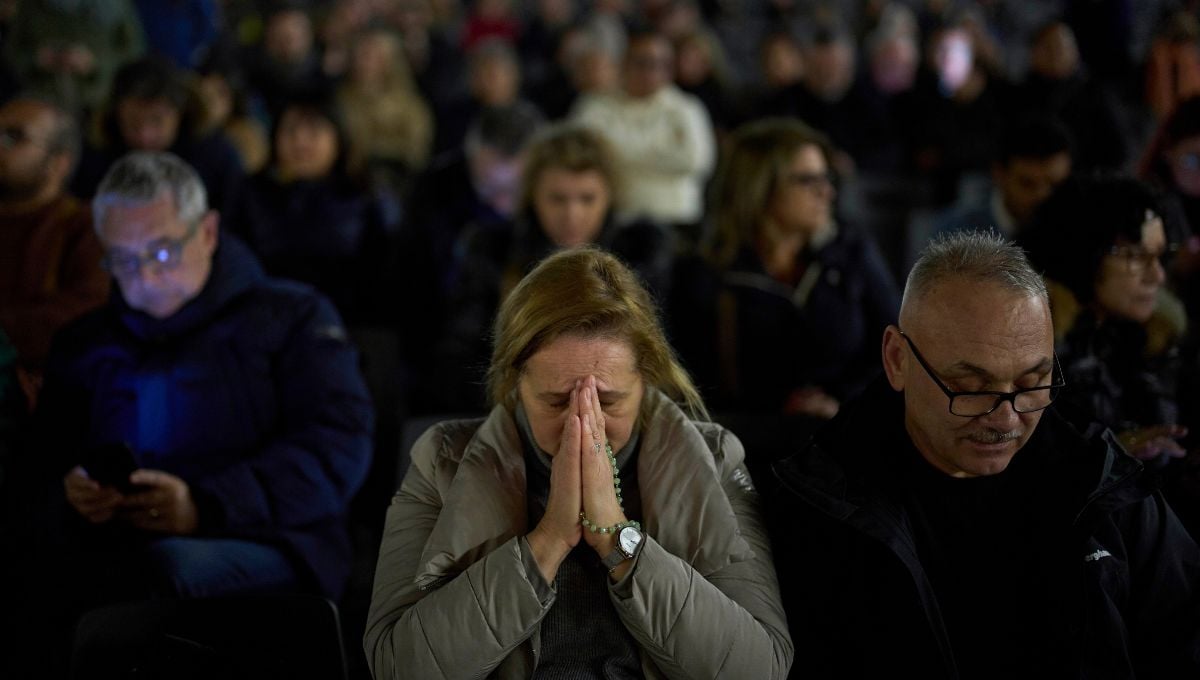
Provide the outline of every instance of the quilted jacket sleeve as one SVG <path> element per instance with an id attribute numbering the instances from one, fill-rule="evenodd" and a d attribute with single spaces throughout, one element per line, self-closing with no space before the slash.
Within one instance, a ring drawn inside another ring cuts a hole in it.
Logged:
<path id="1" fill-rule="evenodd" d="M 412 678 L 425 680 L 485 677 L 531 635 L 554 600 L 553 595 L 541 598 L 523 559 L 521 537 L 514 537 L 457 575 L 451 575 L 436 583 L 417 585 L 417 576 L 423 549 L 437 521 L 442 505 L 437 466 L 439 450 L 444 443 L 438 426 L 425 433 L 413 447 L 412 464 L 387 513 L 364 644 L 373 678 Z"/>
<path id="2" fill-rule="evenodd" d="M 704 577 L 685 560 L 668 552 L 649 537 L 633 570 L 612 589 L 613 601 L 623 622 L 656 666 L 669 678 L 698 680 L 708 678 L 786 678 L 793 652 L 765 527 L 759 512 L 758 496 L 742 463 L 743 456 L 741 444 L 729 431 L 721 431 L 716 452 L 723 486 L 737 518 L 741 534 L 753 551 L 747 559 L 731 562 Z"/>

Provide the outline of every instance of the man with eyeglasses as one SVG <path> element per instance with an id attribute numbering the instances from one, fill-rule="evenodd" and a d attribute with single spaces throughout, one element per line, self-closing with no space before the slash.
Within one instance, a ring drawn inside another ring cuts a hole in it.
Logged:
<path id="1" fill-rule="evenodd" d="M 89 208 L 66 193 L 65 186 L 79 155 L 79 133 L 74 118 L 50 101 L 21 95 L 0 106 L 0 326 L 11 339 L 18 352 L 19 369 L 31 397 L 55 331 L 80 314 L 103 303 L 108 293 L 108 278 L 99 266 L 100 248 L 93 232 Z"/>
<path id="2" fill-rule="evenodd" d="M 776 465 L 780 491 L 773 513 L 778 571 L 797 652 L 794 677 L 1012 678 L 1017 677 L 1200 677 L 1200 552 L 1136 460 L 1124 452 L 1111 432 L 1095 425 L 1068 421 L 1051 406 L 1065 385 L 1053 348 L 1053 331 L 1045 284 L 1019 249 L 991 233 L 958 232 L 933 241 L 909 274 L 898 324 L 885 330 L 882 346 L 884 377 L 852 402 L 798 454 Z"/>
<path id="3" fill-rule="evenodd" d="M 176 156 L 161 152 L 135 152 L 120 159 L 105 176 L 92 206 L 106 264 L 120 292 L 108 305 L 76 321 L 57 336 L 35 422 L 27 487 L 51 479 L 59 490 L 45 514 L 27 520 L 60 543 L 34 554 L 38 568 L 24 584 L 39 605 L 61 615 L 72 606 L 151 597 L 193 597 L 251 593 L 312 592 L 337 600 L 350 573 L 350 545 L 345 523 L 349 502 L 366 477 L 371 455 L 372 409 L 353 348 L 331 303 L 305 285 L 268 278 L 244 244 L 218 232 L 218 215 L 207 207 L 204 187 L 196 172 Z"/>

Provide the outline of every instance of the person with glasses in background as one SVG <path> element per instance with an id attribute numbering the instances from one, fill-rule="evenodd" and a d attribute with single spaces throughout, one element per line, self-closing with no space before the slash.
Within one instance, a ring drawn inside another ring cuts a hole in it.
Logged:
<path id="1" fill-rule="evenodd" d="M 1191 319 L 1200 318 L 1200 94 L 1180 102 L 1170 116 L 1163 121 L 1145 149 L 1139 168 L 1139 177 L 1163 193 L 1165 212 L 1186 222 L 1190 235 L 1180 243 L 1180 251 L 1167 273 L 1169 284 L 1184 302 Z"/>
<path id="2" fill-rule="evenodd" d="M 93 230 L 89 207 L 67 194 L 65 187 L 80 154 L 80 135 L 73 117 L 51 101 L 22 94 L 0 106 L 0 328 L 8 335 L 17 351 L 18 371 L 29 397 L 33 397 L 54 333 L 67 322 L 87 310 L 102 304 L 108 295 L 108 278 L 99 265 L 101 251 Z"/>
<path id="3" fill-rule="evenodd" d="M 1065 184 L 1043 207 L 1022 240 L 1033 263 L 1047 279 L 1055 325 L 1055 342 L 1067 378 L 1079 388 L 1068 394 L 1071 403 L 1115 430 L 1131 454 L 1145 461 L 1167 462 L 1166 458 L 1184 456 L 1184 450 L 1176 440 L 1187 433 L 1180 424 L 1178 374 L 1183 367 L 1179 347 L 1188 322 L 1180 301 L 1166 288 L 1166 270 L 1181 238 L 1176 224 L 1168 224 L 1159 196 L 1140 181 L 1125 178 L 1085 177 Z"/>
<path id="4" fill-rule="evenodd" d="M 1088 414 L 1115 430 L 1127 451 L 1164 475 L 1167 497 L 1196 537 L 1200 532 L 1200 456 L 1187 456 L 1189 425 L 1200 428 L 1200 399 L 1192 396 L 1200 385 L 1196 351 L 1188 338 L 1188 316 L 1182 303 L 1167 287 L 1168 271 L 1184 232 L 1158 194 L 1140 181 L 1123 178 L 1089 177 L 1066 184 L 1043 207 L 1023 240 L 1033 262 L 1045 275 L 1051 295 L 1056 344 L 1066 377 L 1078 388 L 1068 392 L 1069 405 Z"/>
<path id="5" fill-rule="evenodd" d="M 344 519 L 351 499 L 366 478 L 371 456 L 372 408 L 355 353 L 333 304 L 306 285 L 268 278 L 244 244 L 218 232 L 218 214 L 208 208 L 199 174 L 176 156 L 163 152 L 134 152 L 117 161 L 102 180 L 92 207 L 106 265 L 120 294 L 59 332 L 51 352 L 22 479 L 24 488 L 48 493 L 25 504 L 26 543 L 10 553 L 26 567 L 17 580 L 27 601 L 20 627 L 30 633 L 29 651 L 54 642 L 84 608 L 118 601 L 304 591 L 337 600 L 350 573 L 350 543 Z"/>
<path id="6" fill-rule="evenodd" d="M 681 282 L 669 307 L 678 323 L 672 335 L 690 368 L 697 373 L 701 384 L 718 386 L 710 401 L 721 411 L 828 419 L 837 412 L 840 402 L 856 394 L 879 373 L 875 352 L 877 335 L 897 318 L 899 290 L 872 236 L 835 216 L 836 185 L 831 163 L 834 151 L 826 136 L 797 120 L 773 118 L 748 123 L 734 132 L 713 192 L 715 236 L 705 258 L 716 279 L 705 291 L 703 269 L 681 264 Z"/>
<path id="7" fill-rule="evenodd" d="M 898 323 L 882 332 L 884 377 L 851 402 L 800 452 L 775 466 L 779 484 L 771 511 L 778 571 L 796 654 L 793 678 L 913 676 L 927 678 L 1094 677 L 1195 677 L 1200 669 L 1200 551 L 1136 459 L 1125 454 L 1115 436 L 1101 425 L 1067 418 L 1056 406 L 1074 387 L 1056 356 L 1049 293 L 1020 248 L 989 232 L 958 232 L 935 239 L 918 259 L 907 280 Z"/>

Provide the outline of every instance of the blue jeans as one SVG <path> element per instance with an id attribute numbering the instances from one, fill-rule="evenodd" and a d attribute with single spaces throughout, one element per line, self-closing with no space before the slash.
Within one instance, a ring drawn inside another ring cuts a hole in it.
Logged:
<path id="1" fill-rule="evenodd" d="M 156 596 L 189 598 L 227 595 L 293 592 L 299 589 L 301 580 L 287 555 L 278 548 L 246 540 L 215 538 L 170 537 L 153 541 L 144 548 L 145 566 L 150 585 Z"/>

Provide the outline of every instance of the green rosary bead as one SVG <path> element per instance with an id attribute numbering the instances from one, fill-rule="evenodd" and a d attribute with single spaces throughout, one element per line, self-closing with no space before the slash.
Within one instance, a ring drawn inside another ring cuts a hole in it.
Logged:
<path id="1" fill-rule="evenodd" d="M 628 520 L 609 527 L 601 527 L 588 520 L 584 513 L 580 512 L 581 525 L 593 533 L 604 534 L 614 534 L 626 527 L 633 527 L 640 530 L 641 526 L 639 522 L 632 520 Z M 620 478 L 618 474 L 615 455 L 610 444 L 606 444 L 606 450 L 613 473 L 613 482 L 616 499 L 620 508 L 624 512 Z"/>

